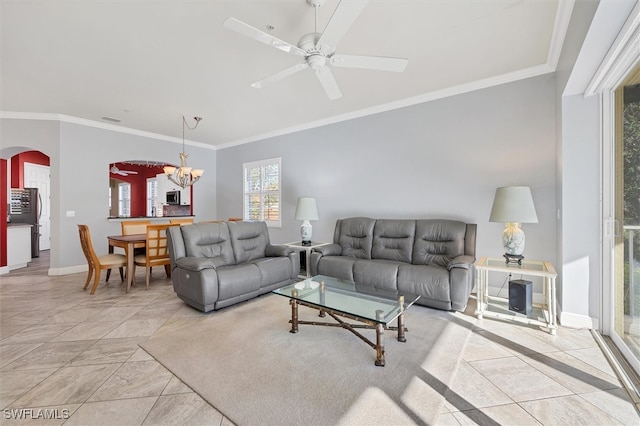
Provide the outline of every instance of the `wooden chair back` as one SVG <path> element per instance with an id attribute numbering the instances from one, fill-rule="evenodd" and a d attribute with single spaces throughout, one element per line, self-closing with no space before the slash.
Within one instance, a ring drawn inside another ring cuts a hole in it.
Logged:
<path id="1" fill-rule="evenodd" d="M 243 218 L 241 217 L 229 217 L 228 220 L 229 222 L 236 221 L 243 221 Z"/>
<path id="2" fill-rule="evenodd" d="M 122 221 L 121 223 L 122 235 L 145 234 L 147 225 L 151 224 L 151 220 L 137 220 L 133 221 Z"/>
<path id="3" fill-rule="evenodd" d="M 169 260 L 169 254 L 167 244 L 167 228 L 173 226 L 181 226 L 178 224 L 160 224 L 148 225 L 146 228 L 146 267 L 168 264 Z"/>
<path id="4" fill-rule="evenodd" d="M 106 281 L 109 280 L 111 269 L 116 267 L 119 268 L 121 280 L 124 280 L 123 270 L 126 264 L 126 259 L 124 255 L 118 254 L 110 254 L 99 256 L 96 253 L 93 246 L 89 229 L 87 225 L 79 224 L 78 226 L 81 245 L 84 254 L 87 260 L 88 266 L 88 272 L 84 287 L 87 288 L 92 277 L 94 278 L 94 283 L 90 294 L 94 294 L 98 285 L 100 280 L 101 270 L 107 269 Z"/>
<path id="5" fill-rule="evenodd" d="M 89 265 L 94 268 L 99 268 L 99 263 L 98 258 L 94 250 L 89 229 L 87 225 L 79 224 L 78 226 L 81 245 L 84 254 L 86 258 Z"/>

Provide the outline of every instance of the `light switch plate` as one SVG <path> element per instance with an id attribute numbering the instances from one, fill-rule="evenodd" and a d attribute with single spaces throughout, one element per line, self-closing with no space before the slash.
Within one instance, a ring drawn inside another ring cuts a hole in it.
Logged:
<path id="1" fill-rule="evenodd" d="M 75 211 L 66 211 L 66 217 L 75 217 Z"/>

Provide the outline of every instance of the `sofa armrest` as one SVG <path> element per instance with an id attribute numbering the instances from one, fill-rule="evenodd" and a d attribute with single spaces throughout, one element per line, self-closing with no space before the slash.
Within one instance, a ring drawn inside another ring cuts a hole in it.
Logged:
<path id="1" fill-rule="evenodd" d="M 216 269 L 216 265 L 214 259 L 205 257 L 183 257 L 176 260 L 176 267 L 184 269 L 190 271 L 194 272 L 198 272 L 207 269 Z"/>
<path id="2" fill-rule="evenodd" d="M 333 255 L 334 256 L 341 255 L 342 253 L 342 248 L 339 244 L 335 243 L 317 247 L 313 249 L 313 251 L 319 253 L 323 256 L 329 256 Z"/>
<path id="3" fill-rule="evenodd" d="M 466 269 L 470 269 L 474 263 L 476 259 L 472 256 L 466 255 L 462 255 L 453 259 L 449 262 L 447 266 L 447 270 L 451 271 L 451 269 L 455 268 Z"/>
<path id="4" fill-rule="evenodd" d="M 285 257 L 290 255 L 294 250 L 293 248 L 283 245 L 272 245 L 270 244 L 266 246 L 265 253 L 266 257 L 278 257 L 282 256 Z"/>

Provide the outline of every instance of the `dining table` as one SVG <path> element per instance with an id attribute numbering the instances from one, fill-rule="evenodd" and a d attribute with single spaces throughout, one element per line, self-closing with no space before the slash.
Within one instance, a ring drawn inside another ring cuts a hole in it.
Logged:
<path id="1" fill-rule="evenodd" d="M 134 255 L 135 248 L 142 248 L 146 247 L 146 234 L 141 234 L 118 235 L 108 236 L 109 253 L 113 253 L 114 247 L 119 247 L 125 249 L 126 263 L 126 273 L 125 277 L 126 285 L 126 292 L 128 293 L 133 281 Z"/>

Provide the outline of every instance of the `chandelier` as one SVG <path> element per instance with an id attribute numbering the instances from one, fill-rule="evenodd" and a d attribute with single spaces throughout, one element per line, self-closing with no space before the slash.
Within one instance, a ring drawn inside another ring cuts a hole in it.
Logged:
<path id="1" fill-rule="evenodd" d="M 194 130 L 202 119 L 202 117 L 194 117 L 195 125 L 191 128 L 187 123 L 185 117 L 182 117 L 183 125 L 182 135 L 183 147 L 182 151 L 179 155 L 180 159 L 180 167 L 166 166 L 164 167 L 164 171 L 170 181 L 178 185 L 183 189 L 194 184 L 197 180 L 198 181 L 204 172 L 204 169 L 193 169 L 187 166 L 186 161 L 188 155 L 185 151 L 185 139 L 184 135 L 185 131 L 185 126 L 190 130 Z"/>

